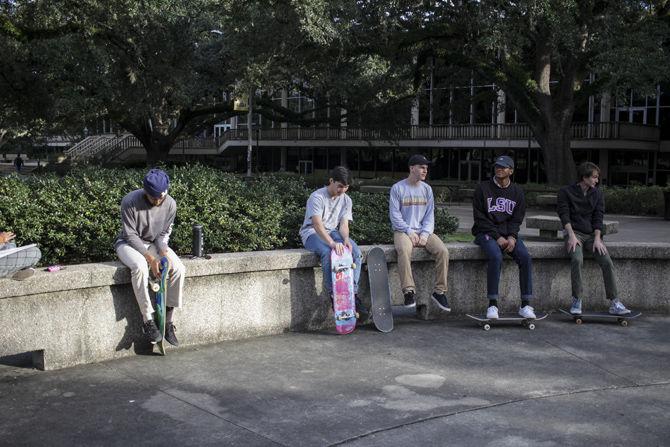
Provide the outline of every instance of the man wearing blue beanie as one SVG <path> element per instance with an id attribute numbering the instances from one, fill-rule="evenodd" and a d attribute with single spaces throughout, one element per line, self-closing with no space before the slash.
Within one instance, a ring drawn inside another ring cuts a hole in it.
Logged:
<path id="1" fill-rule="evenodd" d="M 153 318 L 154 311 L 148 291 L 149 268 L 156 277 L 160 276 L 160 260 L 163 256 L 168 258 L 171 270 L 166 293 L 166 324 L 165 339 L 174 346 L 178 345 L 172 318 L 174 308 L 182 305 L 183 284 L 185 273 L 185 267 L 173 250 L 167 247 L 177 209 L 175 200 L 167 193 L 169 186 L 169 176 L 161 169 L 151 169 L 144 178 L 143 187 L 126 195 L 121 201 L 121 230 L 114 245 L 117 254 L 121 262 L 130 268 L 132 286 L 144 321 L 143 330 L 153 344 L 160 342 L 163 338 Z"/>

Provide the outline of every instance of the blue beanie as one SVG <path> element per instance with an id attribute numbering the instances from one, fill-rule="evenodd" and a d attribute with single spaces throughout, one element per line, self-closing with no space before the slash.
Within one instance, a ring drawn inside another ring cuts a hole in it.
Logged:
<path id="1" fill-rule="evenodd" d="M 169 187 L 169 178 L 167 174 L 163 171 L 159 169 L 151 169 L 144 178 L 143 183 L 144 190 L 148 193 L 151 197 L 158 198 L 162 197 L 165 192 L 166 194 Z"/>

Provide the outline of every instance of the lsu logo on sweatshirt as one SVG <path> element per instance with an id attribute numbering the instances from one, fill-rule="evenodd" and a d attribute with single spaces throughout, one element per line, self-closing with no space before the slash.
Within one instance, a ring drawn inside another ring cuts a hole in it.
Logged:
<path id="1" fill-rule="evenodd" d="M 493 204 L 493 197 L 487 198 L 488 211 L 489 213 L 498 212 L 504 213 L 512 215 L 516 205 L 515 201 L 502 197 L 498 197 Z"/>

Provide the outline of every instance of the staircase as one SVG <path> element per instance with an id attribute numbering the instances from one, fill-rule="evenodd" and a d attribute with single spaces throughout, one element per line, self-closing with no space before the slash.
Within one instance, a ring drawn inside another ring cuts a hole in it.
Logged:
<path id="1" fill-rule="evenodd" d="M 116 149 L 125 149 L 134 143 L 142 147 L 138 140 L 132 134 L 123 134 L 119 135 L 113 134 L 106 134 L 102 135 L 96 135 L 87 137 L 63 153 L 73 162 L 83 162 L 104 157 L 108 154 L 115 152 Z"/>

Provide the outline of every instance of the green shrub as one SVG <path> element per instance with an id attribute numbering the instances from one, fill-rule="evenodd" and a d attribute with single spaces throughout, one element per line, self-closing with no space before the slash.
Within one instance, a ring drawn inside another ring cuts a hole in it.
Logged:
<path id="1" fill-rule="evenodd" d="M 663 188 L 659 186 L 633 186 L 631 187 L 607 187 L 603 188 L 606 212 L 614 214 L 641 215 L 663 215 L 664 211 L 664 207 Z"/>
<path id="2" fill-rule="evenodd" d="M 140 188 L 145 171 L 140 169 L 119 169 L 81 168 L 62 178 L 52 174 L 34 175 L 22 180 L 14 176 L 0 178 L 0 231 L 14 231 L 17 235 L 17 244 L 38 243 L 43 254 L 42 264 L 95 262 L 116 259 L 113 243 L 120 229 L 120 201 L 127 193 Z M 180 255 L 191 251 L 192 225 L 198 223 L 204 226 L 206 253 L 232 252 L 301 247 L 298 231 L 304 218 L 306 201 L 311 191 L 305 188 L 303 178 L 277 174 L 260 176 L 248 185 L 237 176 L 203 165 L 168 167 L 171 180 L 170 194 L 177 200 L 178 209 L 170 245 Z M 365 244 L 393 242 L 388 216 L 388 201 L 383 195 L 351 193 L 354 204 L 354 221 L 351 234 L 355 241 Z M 436 233 L 444 235 L 455 231 L 458 220 L 439 209 L 436 213 Z"/>

